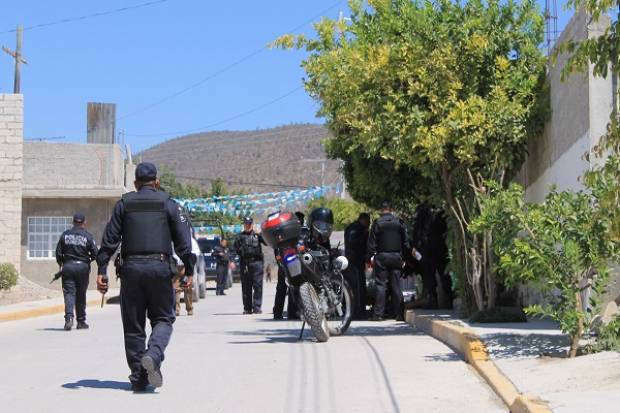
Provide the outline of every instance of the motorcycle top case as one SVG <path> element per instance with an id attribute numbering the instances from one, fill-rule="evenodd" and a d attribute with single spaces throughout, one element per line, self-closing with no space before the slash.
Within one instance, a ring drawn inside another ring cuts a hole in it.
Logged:
<path id="1" fill-rule="evenodd" d="M 299 221 L 295 215 L 289 212 L 281 212 L 270 215 L 267 219 L 261 226 L 262 234 L 263 238 L 268 245 L 273 248 L 287 248 L 296 247 L 301 233 L 301 226 Z"/>

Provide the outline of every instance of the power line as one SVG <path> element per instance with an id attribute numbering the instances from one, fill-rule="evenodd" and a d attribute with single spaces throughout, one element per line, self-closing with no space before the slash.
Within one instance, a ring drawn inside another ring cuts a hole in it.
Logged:
<path id="1" fill-rule="evenodd" d="M 170 1 L 171 0 L 155 0 L 147 2 L 106 11 L 93 13 L 87 15 L 65 18 L 50 22 L 24 27 L 24 31 L 42 28 L 52 26 L 95 18 L 109 15 L 150 6 Z M 0 32 L 0 35 L 16 32 L 16 29 L 13 29 Z"/>
<path id="2" fill-rule="evenodd" d="M 265 45 L 245 56 L 210 74 L 193 84 L 183 88 L 154 102 L 120 117 L 119 120 L 138 115 L 177 97 L 190 91 L 219 76 L 220 75 L 247 61 L 259 54 L 268 49 L 270 45 Z M 321 11 L 297 26 L 287 31 L 289 33 L 295 32 L 306 26 L 308 24 L 313 22 L 318 18 L 340 5 L 345 0 L 339 0 L 327 8 Z"/>
<path id="3" fill-rule="evenodd" d="M 126 133 L 125 136 L 138 137 L 156 137 L 187 134 L 193 132 L 204 131 L 248 115 L 254 113 L 263 109 L 282 100 L 300 90 L 304 87 L 303 86 L 299 86 L 294 89 L 282 95 L 260 105 L 249 110 L 202 127 L 184 130 L 173 131 L 162 133 L 138 134 Z"/>

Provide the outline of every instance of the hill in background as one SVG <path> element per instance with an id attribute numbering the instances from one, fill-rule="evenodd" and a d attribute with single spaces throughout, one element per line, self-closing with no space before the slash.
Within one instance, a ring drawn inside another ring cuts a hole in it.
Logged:
<path id="1" fill-rule="evenodd" d="M 174 172 L 180 182 L 188 183 L 210 189 L 210 180 L 222 178 L 230 188 L 241 188 L 254 192 L 267 192 L 285 190 L 291 187 L 303 187 L 321 185 L 322 177 L 322 162 L 304 162 L 308 160 L 326 159 L 326 152 L 321 142 L 329 136 L 328 130 L 322 125 L 302 124 L 252 131 L 226 131 L 201 133 L 184 136 L 161 143 L 136 155 L 144 161 L 152 162 L 159 167 L 166 166 Z M 327 185 L 340 183 L 339 161 L 326 160 L 323 181 Z"/>

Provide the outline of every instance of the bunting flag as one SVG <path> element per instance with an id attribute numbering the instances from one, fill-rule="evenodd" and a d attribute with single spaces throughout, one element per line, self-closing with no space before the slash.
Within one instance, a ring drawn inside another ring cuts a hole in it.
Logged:
<path id="1" fill-rule="evenodd" d="M 332 195 L 339 194 L 341 190 L 339 186 L 318 186 L 305 189 L 299 189 L 280 192 L 258 193 L 194 199 L 174 199 L 180 204 L 186 208 L 190 213 L 203 212 L 218 212 L 229 215 L 240 216 L 262 216 L 268 213 L 279 210 L 300 208 L 311 200 Z"/>

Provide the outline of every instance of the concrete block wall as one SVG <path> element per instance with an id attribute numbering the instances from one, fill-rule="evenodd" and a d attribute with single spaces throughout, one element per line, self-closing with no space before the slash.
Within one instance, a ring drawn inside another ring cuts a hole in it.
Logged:
<path id="1" fill-rule="evenodd" d="M 551 118 L 545 126 L 544 136 L 528 145 L 528 158 L 518 179 L 526 188 L 526 200 L 532 202 L 542 202 L 548 193 L 551 185 L 556 185 L 559 190 L 580 190 L 584 188 L 579 178 L 592 166 L 583 156 L 590 152 L 605 132 L 613 106 L 613 86 L 611 76 L 604 78 L 594 76 L 591 69 L 586 73 L 571 74 L 567 79 L 561 80 L 561 73 L 568 59 L 568 55 L 560 55 L 556 63 L 550 66 L 548 72 L 550 91 Z M 601 35 L 610 24 L 609 18 L 603 15 L 598 22 L 591 22 L 589 17 L 583 11 L 575 14 L 562 33 L 557 44 L 570 40 L 577 41 Z"/>
<path id="2" fill-rule="evenodd" d="M 23 173 L 23 96 L 18 94 L 0 94 L 0 262 L 8 262 L 14 264 L 19 273 L 20 270 L 20 249 Z"/>

